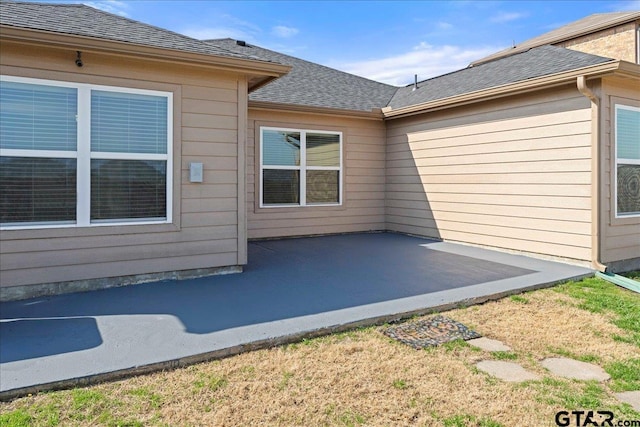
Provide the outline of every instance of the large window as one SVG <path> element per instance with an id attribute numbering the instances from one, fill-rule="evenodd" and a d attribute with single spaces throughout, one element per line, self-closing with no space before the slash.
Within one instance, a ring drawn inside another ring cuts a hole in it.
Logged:
<path id="1" fill-rule="evenodd" d="M 616 169 L 615 173 L 616 181 L 616 215 L 620 217 L 640 215 L 640 108 L 628 106 L 616 105 L 615 110 L 615 125 Z"/>
<path id="2" fill-rule="evenodd" d="M 0 80 L 0 222 L 4 228 L 26 228 L 56 226 L 89 226 L 94 225 L 171 222 L 171 141 L 172 93 L 39 80 L 3 76 Z"/>
<path id="3" fill-rule="evenodd" d="M 284 129 L 262 127 L 260 136 L 261 152 L 260 174 L 261 206 L 297 206 L 340 205 L 342 201 L 342 133 L 336 132 Z"/>

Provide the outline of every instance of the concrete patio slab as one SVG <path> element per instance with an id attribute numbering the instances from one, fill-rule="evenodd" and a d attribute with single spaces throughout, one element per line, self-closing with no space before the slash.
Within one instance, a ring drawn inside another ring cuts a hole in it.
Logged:
<path id="1" fill-rule="evenodd" d="M 567 378 L 581 380 L 588 380 L 605 381 L 610 379 L 610 375 L 605 372 L 602 368 L 596 365 L 571 359 L 567 358 L 548 358 L 541 361 L 541 365 L 553 373 L 553 374 Z"/>
<path id="2" fill-rule="evenodd" d="M 589 269 L 473 247 L 389 233 L 362 234 L 254 242 L 249 244 L 249 262 L 244 273 L 179 281 L 167 281 L 0 304 L 0 399 L 41 390 L 74 386 L 160 369 L 166 369 L 364 325 L 376 324 L 464 304 L 470 304 L 591 274 Z"/>

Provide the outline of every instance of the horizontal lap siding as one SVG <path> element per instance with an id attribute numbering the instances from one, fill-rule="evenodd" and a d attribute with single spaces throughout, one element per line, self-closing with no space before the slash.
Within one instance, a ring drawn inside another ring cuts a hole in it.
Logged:
<path id="1" fill-rule="evenodd" d="M 383 121 L 365 120 L 297 113 L 277 112 L 250 109 L 247 151 L 247 207 L 248 235 L 249 239 L 337 233 L 376 230 L 383 230 L 385 225 L 385 130 Z M 260 125 L 291 128 L 342 131 L 344 147 L 344 205 L 340 207 L 321 207 L 277 208 L 260 209 L 256 199 L 259 195 L 256 185 L 258 180 L 256 165 L 260 164 L 256 156 L 256 130 Z"/>
<path id="2" fill-rule="evenodd" d="M 638 82 L 626 79 L 615 80 L 611 79 L 603 79 L 602 90 L 602 107 L 601 116 L 603 121 L 602 134 L 603 146 L 601 152 L 602 159 L 601 168 L 602 191 L 601 198 L 603 207 L 600 219 L 603 225 L 602 229 L 601 260 L 604 264 L 620 261 L 627 261 L 627 268 L 640 268 L 640 217 L 615 218 L 615 170 L 614 153 L 615 137 L 613 127 L 614 108 L 616 103 L 623 105 L 640 107 L 640 89 L 638 89 Z M 631 264 L 628 260 L 634 260 Z"/>
<path id="3" fill-rule="evenodd" d="M 183 116 L 182 133 L 182 172 L 181 225 L 184 233 L 194 229 L 237 226 L 238 185 L 237 166 L 238 112 L 237 89 L 223 85 L 217 87 L 213 78 L 209 84 L 214 87 L 189 85 L 183 86 L 182 112 Z M 189 183 L 189 165 L 192 161 L 203 163 L 203 183 Z M 231 253 L 235 251 L 232 244 L 215 247 L 217 240 L 210 240 L 211 253 Z"/>
<path id="4" fill-rule="evenodd" d="M 388 122 L 386 219 L 387 229 L 444 239 L 590 261 L 591 247 L 591 112 L 588 101 L 575 91 L 566 89 L 506 101 L 487 103 L 480 107 L 462 108 L 450 113 L 435 113 Z"/>
<path id="5" fill-rule="evenodd" d="M 175 123 L 174 136 L 174 224 L 32 230 L 11 230 L 2 232 L 0 265 L 2 286 L 10 286 L 60 282 L 228 266 L 237 264 L 238 233 L 237 116 L 237 77 L 229 74 L 196 71 L 170 66 L 163 68 L 147 64 L 87 55 L 85 68 L 93 73 L 90 77 L 62 72 L 69 69 L 64 62 L 57 65 L 55 51 L 49 53 L 53 71 L 41 70 L 17 56 L 8 55 L 2 65 L 22 65 L 3 68 L 3 74 L 9 74 L 60 80 L 80 79 L 84 82 L 161 90 L 169 88 L 174 92 Z M 202 162 L 204 166 L 204 183 L 189 183 L 189 162 Z"/>

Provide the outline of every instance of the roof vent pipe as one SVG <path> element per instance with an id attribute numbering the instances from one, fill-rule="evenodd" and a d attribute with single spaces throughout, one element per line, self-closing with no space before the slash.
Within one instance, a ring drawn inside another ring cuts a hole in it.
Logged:
<path id="1" fill-rule="evenodd" d="M 418 88 L 418 76 L 416 73 L 414 76 L 414 84 L 413 91 L 417 90 Z"/>

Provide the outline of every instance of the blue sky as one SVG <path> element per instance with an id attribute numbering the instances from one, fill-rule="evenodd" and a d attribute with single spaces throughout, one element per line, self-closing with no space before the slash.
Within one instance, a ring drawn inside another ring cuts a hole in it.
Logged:
<path id="1" fill-rule="evenodd" d="M 209 1 L 94 0 L 69 2 L 81 3 L 200 39 L 230 37 L 386 83 L 400 85 L 411 83 L 415 74 L 424 79 L 465 67 L 472 61 L 591 14 L 619 11 L 640 10 L 640 0 L 581 1 L 336 1 Z"/>

